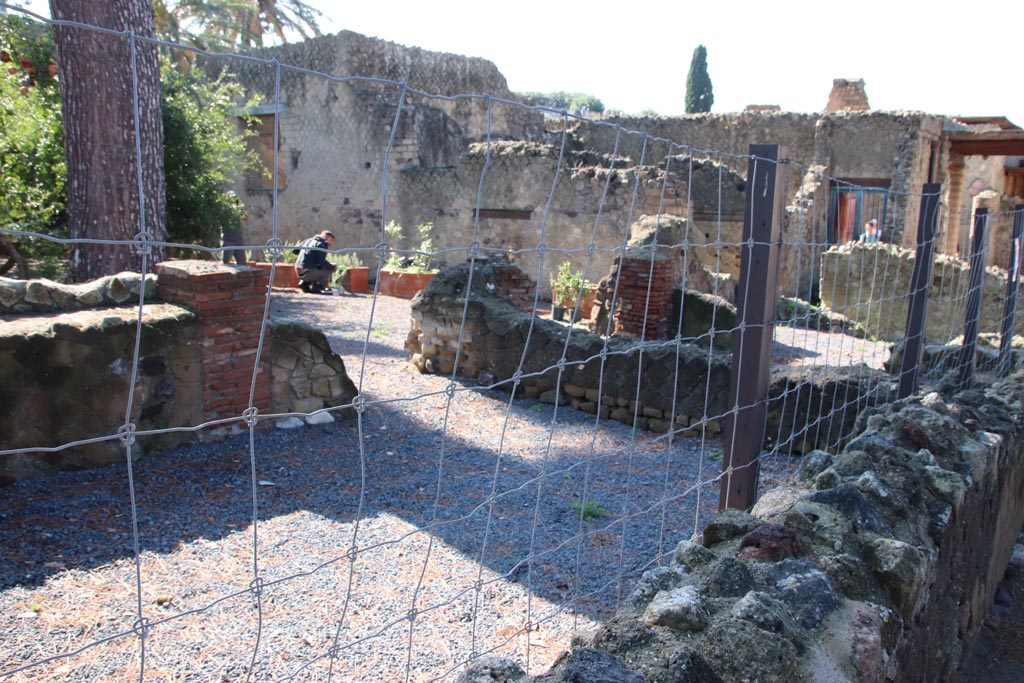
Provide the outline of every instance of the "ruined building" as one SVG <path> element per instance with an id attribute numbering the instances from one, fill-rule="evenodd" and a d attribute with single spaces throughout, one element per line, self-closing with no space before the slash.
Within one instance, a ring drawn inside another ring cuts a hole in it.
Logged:
<path id="1" fill-rule="evenodd" d="M 870 111 L 863 81 L 836 80 L 823 113 L 792 113 L 761 105 L 740 113 L 713 113 L 672 117 L 622 117 L 594 120 L 567 118 L 520 105 L 497 68 L 486 60 L 426 51 L 346 32 L 261 51 L 258 56 L 280 62 L 280 100 L 274 104 L 279 74 L 272 64 L 233 60 L 228 64 L 251 94 L 259 96 L 254 146 L 269 170 L 277 159 L 278 237 L 290 243 L 328 226 L 339 235 L 338 245 L 359 250 L 364 262 L 373 264 L 383 221 L 397 220 L 406 230 L 401 249 L 417 246 L 416 224 L 433 223 L 432 243 L 444 263 L 463 261 L 470 247 L 508 252 L 546 289 L 546 271 L 567 257 L 593 281 L 605 274 L 631 223 L 642 214 L 666 213 L 691 217 L 688 243 L 736 242 L 740 233 L 748 146 L 753 143 L 784 144 L 792 161 L 784 241 L 813 249 L 854 239 L 865 220 L 878 218 L 885 240 L 909 246 L 915 239 L 921 187 L 926 182 L 942 183 L 944 204 L 960 208 L 940 216 L 940 251 L 957 255 L 966 243 L 972 199 L 979 188 L 1004 194 L 1007 203 L 1024 201 L 1024 130 L 1001 118 L 955 118 L 918 112 Z M 246 243 L 261 244 L 273 235 L 273 180 L 253 174 L 241 188 L 250 213 Z M 815 254 L 783 254 L 783 292 L 809 298 L 817 274 L 784 267 L 787 262 L 817 263 Z M 736 256 L 723 250 L 701 256 L 706 265 L 731 274 Z M 551 252 L 540 265 L 536 249 L 541 243 Z M 276 138 L 272 124 L 276 114 L 281 124 Z"/>

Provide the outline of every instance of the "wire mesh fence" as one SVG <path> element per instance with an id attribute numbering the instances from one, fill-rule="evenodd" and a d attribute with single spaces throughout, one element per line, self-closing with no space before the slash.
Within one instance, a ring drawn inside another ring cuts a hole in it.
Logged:
<path id="1" fill-rule="evenodd" d="M 578 115 L 519 104 L 487 75 L 453 57 L 447 69 L 464 69 L 464 91 L 408 85 L 392 46 L 369 53 L 368 75 L 329 75 L 336 54 L 323 42 L 289 48 L 299 66 L 268 56 L 211 55 L 160 42 L 170 61 L 245 83 L 239 123 L 258 165 L 235 184 L 246 210 L 242 248 L 289 274 L 292 247 L 324 227 L 340 236 L 331 258 L 352 255 L 374 273 L 368 294 L 319 298 L 272 286 L 236 322 L 259 330 L 253 344 L 230 352 L 247 360 L 241 411 L 228 416 L 209 411 L 186 423 L 139 429 L 138 387 L 153 370 L 145 326 L 158 305 L 141 287 L 125 304 L 135 331 L 117 363 L 96 368 L 63 410 L 66 423 L 95 402 L 114 402 L 124 419 L 90 424 L 90 441 L 118 444 L 120 464 L 10 484 L 3 495 L 0 680 L 302 680 L 453 681 L 466 664 L 489 652 L 512 656 L 537 675 L 568 647 L 572 634 L 592 628 L 624 606 L 643 571 L 666 564 L 677 541 L 697 537 L 740 468 L 759 472 L 758 490 L 793 482 L 802 454 L 842 447 L 863 411 L 893 400 L 900 345 L 907 330 L 913 252 L 896 239 L 914 228 L 923 194 L 850 184 L 795 161 L 722 151 L 595 121 L 615 133 L 611 150 L 588 149 Z M 972 285 L 983 338 L 999 339 L 1004 316 L 970 276 L 980 263 L 999 266 L 1021 251 L 1011 214 L 996 212 L 976 262 L 939 254 L 930 275 L 927 343 L 919 375 L 926 387 L 961 377 Z M 357 389 L 343 405 L 259 408 L 260 375 L 275 324 L 306 323 L 324 331 Z M 143 277 L 154 273 L 153 247 L 220 261 L 221 244 L 167 240 L 143 225 L 134 239 L 109 241 L 0 226 L 8 239 L 127 251 Z M 410 302 L 382 294 L 385 272 L 405 259 L 437 274 L 438 287 Z M 53 419 L 29 447 L 0 448 L 0 458 L 41 460 L 90 445 L 62 439 Z M 762 215 L 754 205 L 765 169 L 802 178 L 795 198 L 780 180 L 785 209 Z M 1 319 L 11 334 L 43 339 L 26 285 L 9 283 L 19 297 Z M 509 266 L 531 283 L 514 297 L 495 295 L 497 267 Z M 752 254 L 764 247 L 774 288 L 749 276 Z M 741 405 L 735 385 L 758 372 L 764 383 L 754 401 Z M 743 434 L 736 417 L 748 408 L 760 413 L 759 430 Z M 766 241 L 748 229 L 762 219 L 777 224 L 778 236 Z M 999 373 L 996 357 L 981 351 L 978 373 Z M 753 331 L 768 343 L 754 354 L 739 348 Z M 100 165 L 92 171 L 132 183 L 131 172 Z M 763 321 L 747 324 L 755 301 L 767 302 Z M 187 432 L 188 442 L 166 449 L 161 438 Z M 566 291 L 557 276 L 564 264 L 576 277 Z M 586 283 L 596 283 L 597 303 L 586 307 Z M 754 445 L 739 466 L 737 439 Z M 109 41 L 151 42 L 105 31 Z M 39 373 L 58 392 L 53 366 Z M 178 387 L 203 380 L 183 370 Z M 553 308 L 568 308 L 567 320 L 553 320 Z M 295 417 L 313 424 L 285 431 Z M 127 377 L 123 396 L 111 376 Z"/>

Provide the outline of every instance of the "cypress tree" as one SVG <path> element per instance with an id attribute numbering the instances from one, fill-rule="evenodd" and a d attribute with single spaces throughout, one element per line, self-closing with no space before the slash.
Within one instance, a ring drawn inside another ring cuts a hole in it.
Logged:
<path id="1" fill-rule="evenodd" d="M 694 51 L 686 82 L 685 113 L 701 113 L 710 112 L 714 101 L 712 85 L 707 69 L 707 52 L 705 46 L 699 45 Z"/>

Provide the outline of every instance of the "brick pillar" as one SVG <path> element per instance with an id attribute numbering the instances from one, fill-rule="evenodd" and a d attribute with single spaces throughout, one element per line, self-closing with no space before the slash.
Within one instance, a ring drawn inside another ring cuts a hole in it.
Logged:
<path id="1" fill-rule="evenodd" d="M 158 297 L 163 301 L 188 307 L 198 313 L 201 326 L 202 353 L 203 411 L 207 419 L 220 419 L 240 416 L 247 408 L 269 278 L 268 272 L 255 268 L 222 265 L 213 261 L 184 260 L 160 263 L 156 265 Z M 255 387 L 254 404 L 261 412 L 270 411 L 271 401 L 268 366 L 261 361 Z"/>
<path id="2" fill-rule="evenodd" d="M 670 259 L 656 257 L 652 266 L 651 258 L 617 258 L 615 267 L 618 271 L 619 281 L 617 302 L 613 317 L 613 332 L 642 336 L 646 339 L 663 339 L 667 337 L 672 311 L 672 294 L 676 276 L 675 263 Z M 648 302 L 648 289 L 650 298 Z"/>

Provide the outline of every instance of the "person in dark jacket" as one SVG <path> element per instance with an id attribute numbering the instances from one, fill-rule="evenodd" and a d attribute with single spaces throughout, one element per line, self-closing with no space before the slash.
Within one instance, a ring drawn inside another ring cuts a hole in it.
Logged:
<path id="1" fill-rule="evenodd" d="M 231 224 L 222 228 L 222 243 L 223 247 L 222 258 L 224 264 L 230 264 L 233 259 L 237 265 L 246 266 L 246 250 L 240 247 L 244 244 L 241 224 L 249 218 L 241 202 L 230 190 L 228 194 L 238 220 L 233 220 Z"/>
<path id="2" fill-rule="evenodd" d="M 300 288 L 303 292 L 318 294 L 330 294 L 329 283 L 336 268 L 335 264 L 329 262 L 327 258 L 327 251 L 334 243 L 335 235 L 327 229 L 299 243 L 293 252 L 299 255 L 295 265 L 296 273 L 300 281 Z"/>

